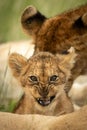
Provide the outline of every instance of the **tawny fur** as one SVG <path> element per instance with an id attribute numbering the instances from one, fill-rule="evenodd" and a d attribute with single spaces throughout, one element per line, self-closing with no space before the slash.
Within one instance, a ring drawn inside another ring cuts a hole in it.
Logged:
<path id="1" fill-rule="evenodd" d="M 71 10 L 56 16 L 51 18 L 47 18 L 40 13 L 35 7 L 31 6 L 32 7 L 27 7 L 24 11 L 21 18 L 21 22 L 23 29 L 29 34 L 27 35 L 31 35 L 34 40 L 35 48 L 35 54 L 40 51 L 46 51 L 50 52 L 54 54 L 61 53 L 66 53 L 68 48 L 69 49 L 72 45 L 76 50 L 77 54 L 78 54 L 77 61 L 74 68 L 72 70 L 72 76 L 68 82 L 66 86 L 66 91 L 68 92 L 70 89 L 74 80 L 75 79 L 80 75 L 87 74 L 87 4 L 82 6 L 77 8 L 78 9 Z"/>
<path id="2" fill-rule="evenodd" d="M 7 113 L 0 112 L 0 129 L 3 130 L 87 130 L 87 106 L 84 107 L 80 109 L 82 110 L 79 110 L 75 112 L 68 114 L 58 117 L 49 116 L 35 115 L 36 114 L 32 115 L 33 114 L 27 115 L 22 115 Z"/>
<path id="3" fill-rule="evenodd" d="M 41 114 L 45 115 L 58 116 L 64 114 L 69 113 L 73 111 L 73 106 L 67 94 L 64 89 L 65 89 L 65 87 L 66 83 L 71 75 L 71 70 L 73 67 L 75 62 L 76 54 L 72 48 L 69 50 L 69 54 L 65 55 L 58 54 L 56 55 L 55 56 L 49 53 L 45 52 L 41 52 L 33 56 L 29 59 L 27 59 L 21 55 L 20 55 L 16 53 L 11 54 L 9 58 L 9 65 L 12 71 L 14 76 L 19 82 L 24 89 L 25 93 L 25 94 L 21 102 L 18 107 L 17 107 L 15 112 L 17 113 L 24 114 L 28 113 L 29 114 Z M 40 99 L 40 101 L 37 100 Z"/>
<path id="4" fill-rule="evenodd" d="M 87 71 L 86 67 L 87 65 L 87 22 L 87 13 L 86 15 L 87 9 L 87 4 L 86 6 L 82 6 L 82 7 L 76 10 L 70 11 L 72 12 L 67 12 L 61 15 L 54 17 L 56 18 L 58 23 L 62 23 L 60 27 L 61 28 L 55 29 L 55 27 L 53 32 L 53 28 L 51 32 L 50 32 L 48 27 L 47 26 L 51 27 L 54 25 L 49 23 L 53 18 L 51 19 L 45 19 L 47 18 L 43 17 L 44 20 L 40 21 L 39 28 L 37 29 L 35 27 L 35 31 L 34 33 L 32 31 L 32 33 L 34 37 L 36 46 L 36 52 L 39 51 L 50 51 L 54 54 L 55 53 L 61 53 L 66 51 L 70 46 L 74 46 L 75 47 L 78 54 L 79 54 L 78 58 L 78 62 L 77 62 L 75 67 L 72 72 L 76 76 L 72 78 L 74 79 L 77 75 L 81 74 L 85 74 Z M 13 114 L 5 113 L 0 113 L 0 129 L 3 130 L 20 130 L 29 129 L 34 130 L 32 129 L 43 130 L 65 130 L 63 129 L 70 130 L 87 130 L 87 105 L 80 110 L 76 112 L 63 116 L 57 117 L 51 117 L 39 115 L 30 115 L 28 116 L 24 115 L 22 116 Z M 41 36 L 40 35 L 39 30 L 40 27 L 42 31 Z M 56 34 L 54 37 L 55 32 L 57 35 L 56 29 L 58 32 L 58 38 Z M 27 30 L 25 29 L 29 34 L 29 30 L 26 25 Z M 63 18 L 65 18 L 66 16 L 66 22 L 64 22 Z M 41 22 L 44 23 L 43 25 L 41 28 Z M 38 37 L 36 39 L 36 34 L 35 34 L 36 32 Z M 35 13 L 38 11 L 34 10 L 34 14 Z M 73 23 L 75 23 L 73 28 Z M 52 33 L 52 35 L 48 35 L 51 33 Z M 31 11 L 32 13 L 32 9 L 31 7 Z M 60 34 L 59 32 L 58 30 L 60 30 Z M 52 44 L 49 46 L 47 45 Z M 77 23 L 75 22 L 76 20 L 77 22 Z M 56 47 L 54 46 L 55 44 L 56 46 Z M 79 20 L 77 19 L 80 18 Z M 75 72 L 76 69 L 76 74 Z M 21 121 L 21 126 L 20 124 Z M 48 25 L 47 23 L 48 21 Z M 80 21 L 80 25 L 79 23 Z M 56 44 L 57 42 L 57 46 Z M 84 67 L 84 71 L 83 69 Z"/>

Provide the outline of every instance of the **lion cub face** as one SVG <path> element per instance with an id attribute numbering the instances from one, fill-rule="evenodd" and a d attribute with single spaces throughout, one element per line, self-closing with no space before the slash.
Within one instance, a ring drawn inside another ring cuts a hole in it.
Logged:
<path id="1" fill-rule="evenodd" d="M 18 54 L 14 53 L 10 55 L 9 60 L 9 64 L 14 76 L 16 77 L 23 87 L 27 87 L 27 91 L 28 89 L 30 95 L 32 95 L 33 99 L 41 106 L 46 106 L 50 104 L 54 101 L 55 101 L 58 96 L 64 93 L 65 93 L 64 88 L 65 85 L 67 81 L 70 76 L 70 71 L 73 66 L 73 63 L 75 55 L 74 56 L 73 52 L 66 55 L 53 55 L 49 53 L 45 52 L 41 52 L 36 55 L 32 56 L 30 59 L 26 59 L 26 58 Z M 26 92 L 25 93 L 26 95 Z"/>

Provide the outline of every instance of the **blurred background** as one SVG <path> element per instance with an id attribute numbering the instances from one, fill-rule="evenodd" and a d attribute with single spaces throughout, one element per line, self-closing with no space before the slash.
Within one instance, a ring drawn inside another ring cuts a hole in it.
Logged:
<path id="1" fill-rule="evenodd" d="M 9 41 L 16 41 L 20 40 L 29 39 L 28 36 L 25 35 L 21 28 L 20 21 L 20 17 L 22 12 L 26 6 L 30 5 L 34 5 L 38 10 L 48 17 L 50 17 L 60 13 L 64 11 L 78 6 L 83 4 L 87 3 L 87 0 L 4 0 L 2 1 L 0 0 L 1 1 L 0 4 L 0 43 L 6 42 Z"/>

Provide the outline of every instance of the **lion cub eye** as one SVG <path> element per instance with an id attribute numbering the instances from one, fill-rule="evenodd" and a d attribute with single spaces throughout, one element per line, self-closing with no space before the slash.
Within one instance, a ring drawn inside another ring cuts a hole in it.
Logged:
<path id="1" fill-rule="evenodd" d="M 50 81 L 53 82 L 51 81 L 56 81 L 58 78 L 58 76 L 56 75 L 54 75 L 50 77 Z"/>
<path id="2" fill-rule="evenodd" d="M 36 82 L 38 81 L 37 77 L 35 76 L 31 76 L 29 77 L 31 81 Z"/>

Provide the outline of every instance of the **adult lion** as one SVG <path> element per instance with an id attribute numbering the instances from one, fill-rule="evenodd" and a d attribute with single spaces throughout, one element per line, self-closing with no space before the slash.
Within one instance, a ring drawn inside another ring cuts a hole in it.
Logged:
<path id="1" fill-rule="evenodd" d="M 87 106 L 84 106 L 84 107 L 77 111 L 72 113 L 68 114 L 58 117 L 49 116 L 35 115 L 20 115 L 8 113 L 2 113 L 1 111 L 0 116 L 0 130 L 87 130 Z"/>

